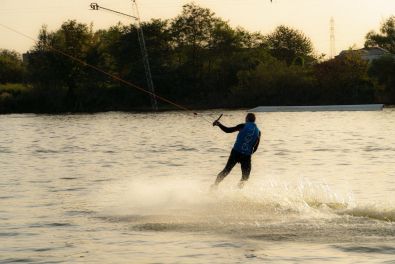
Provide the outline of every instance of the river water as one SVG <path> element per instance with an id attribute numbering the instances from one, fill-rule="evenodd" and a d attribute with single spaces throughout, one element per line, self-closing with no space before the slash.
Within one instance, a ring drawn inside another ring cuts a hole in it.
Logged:
<path id="1" fill-rule="evenodd" d="M 395 263 L 395 109 L 386 109 L 381 112 L 314 112 L 292 113 L 257 113 L 257 123 L 262 131 L 261 146 L 253 157 L 253 167 L 250 180 L 242 191 L 236 188 L 241 175 L 239 164 L 214 193 L 208 188 L 225 164 L 235 138 L 236 134 L 225 134 L 202 118 L 177 112 L 153 114 L 141 113 L 111 113 L 71 115 L 0 115 L 0 263 L 280 263 Z M 222 122 L 226 125 L 235 125 L 244 121 L 245 111 L 224 111 Z M 207 111 L 200 115 L 212 121 L 221 111 Z"/>

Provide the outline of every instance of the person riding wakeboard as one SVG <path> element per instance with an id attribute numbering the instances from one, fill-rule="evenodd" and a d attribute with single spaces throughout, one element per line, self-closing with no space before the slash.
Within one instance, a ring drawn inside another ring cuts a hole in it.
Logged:
<path id="1" fill-rule="evenodd" d="M 252 113 L 247 113 L 244 124 L 240 124 L 234 127 L 227 127 L 220 123 L 218 119 L 213 122 L 213 126 L 217 126 L 226 133 L 232 133 L 238 131 L 237 139 L 233 147 L 225 167 L 217 176 L 215 182 L 212 186 L 212 188 L 216 188 L 221 181 L 228 175 L 236 164 L 237 163 L 241 163 L 242 177 L 238 185 L 241 189 L 249 178 L 251 170 L 251 157 L 253 153 L 255 153 L 258 148 L 260 140 L 261 133 L 255 122 L 256 116 Z"/>

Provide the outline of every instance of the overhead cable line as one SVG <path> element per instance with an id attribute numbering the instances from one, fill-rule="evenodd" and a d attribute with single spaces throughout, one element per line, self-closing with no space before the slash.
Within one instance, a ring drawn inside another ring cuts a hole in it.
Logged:
<path id="1" fill-rule="evenodd" d="M 179 109 L 186 111 L 193 114 L 194 116 L 198 116 L 210 123 L 213 123 L 202 115 L 198 115 L 198 113 L 187 107 L 177 103 L 171 100 L 154 93 L 143 88 L 135 84 L 125 80 L 100 68 L 86 62 L 74 56 L 67 53 L 48 44 L 46 44 L 46 47 L 53 51 L 62 55 L 83 65 L 103 74 L 126 85 L 148 94 Z M 10 27 L 0 23 L 0 26 L 31 40 L 36 44 L 38 44 L 38 41 L 32 37 Z"/>

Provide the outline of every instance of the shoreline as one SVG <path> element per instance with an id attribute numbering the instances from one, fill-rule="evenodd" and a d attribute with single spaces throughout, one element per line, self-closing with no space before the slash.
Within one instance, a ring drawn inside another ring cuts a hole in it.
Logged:
<path id="1" fill-rule="evenodd" d="M 264 112 L 268 113 L 273 112 L 323 112 L 332 111 L 330 112 L 339 111 L 347 112 L 364 111 L 379 111 L 387 109 L 391 109 L 395 108 L 395 105 L 388 105 L 382 104 L 382 110 L 314 110 L 308 109 L 314 107 L 320 108 L 328 105 L 321 105 L 297 106 L 269 106 L 250 108 L 245 107 L 225 108 L 214 108 L 206 107 L 208 108 L 200 107 L 192 108 L 189 112 L 193 115 L 194 111 L 235 111 L 258 112 Z M 0 115 L 26 114 L 41 115 L 63 115 L 96 114 L 116 112 L 121 113 L 132 113 L 139 114 L 137 113 L 150 114 L 156 113 L 179 112 L 188 112 L 185 110 L 181 110 L 174 108 L 163 108 L 156 111 L 151 110 L 146 108 L 135 108 L 137 109 L 125 110 L 113 110 L 91 111 L 62 111 L 56 112 L 34 111 L 20 111 L 0 112 Z M 288 108 L 295 108 L 297 110 L 285 110 Z M 343 106 L 341 105 L 329 105 L 330 106 Z M 268 110 L 259 110 L 260 108 L 266 109 Z"/>

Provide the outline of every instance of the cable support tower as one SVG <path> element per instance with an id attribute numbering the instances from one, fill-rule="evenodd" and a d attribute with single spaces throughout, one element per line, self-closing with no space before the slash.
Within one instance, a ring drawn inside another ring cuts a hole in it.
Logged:
<path id="1" fill-rule="evenodd" d="M 143 30 L 141 25 L 141 21 L 137 4 L 136 0 L 132 0 L 132 5 L 134 14 L 136 18 L 137 26 L 138 30 L 138 38 L 142 55 L 143 61 L 146 77 L 147 85 L 150 91 L 155 94 L 155 89 L 154 84 L 152 78 L 151 70 L 147 51 L 146 46 Z M 150 97 L 151 101 L 151 104 L 154 111 L 157 111 L 158 109 L 156 98 L 153 96 Z"/>
<path id="2" fill-rule="evenodd" d="M 118 14 L 126 16 L 132 18 L 136 22 L 138 39 L 142 57 L 145 73 L 148 90 L 149 90 L 151 94 L 150 98 L 152 110 L 157 112 L 158 106 L 155 94 L 155 89 L 152 77 L 151 71 L 148 54 L 146 47 L 146 45 L 140 17 L 138 8 L 136 0 L 132 0 L 132 5 L 133 15 L 129 15 L 124 13 L 101 6 L 96 3 L 91 3 L 90 6 L 92 10 L 97 10 L 101 9 Z"/>

